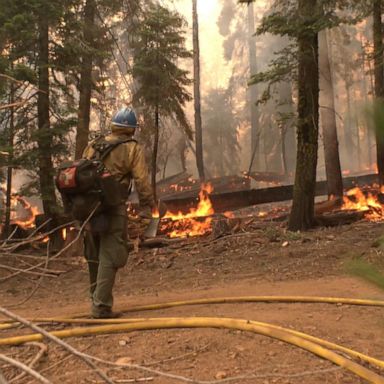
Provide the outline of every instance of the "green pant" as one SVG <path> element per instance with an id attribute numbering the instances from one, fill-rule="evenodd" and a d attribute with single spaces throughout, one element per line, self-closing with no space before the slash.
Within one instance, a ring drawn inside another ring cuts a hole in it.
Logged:
<path id="1" fill-rule="evenodd" d="M 126 229 L 126 216 L 119 214 L 107 216 L 108 224 L 108 231 L 97 233 L 90 231 L 86 231 L 85 240 L 85 256 L 88 262 L 90 281 L 90 290 L 92 301 L 92 311 L 94 314 L 99 312 L 110 311 L 113 305 L 113 297 L 112 293 L 116 274 L 119 268 L 125 267 L 128 257 Z"/>

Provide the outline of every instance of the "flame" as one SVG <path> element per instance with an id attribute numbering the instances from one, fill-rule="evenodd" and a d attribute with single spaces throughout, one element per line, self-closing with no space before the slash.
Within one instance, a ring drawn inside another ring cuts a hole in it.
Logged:
<path id="1" fill-rule="evenodd" d="M 62 231 L 62 239 L 65 241 L 67 238 L 67 228 L 63 228 Z"/>
<path id="2" fill-rule="evenodd" d="M 152 212 L 152 218 L 158 218 L 160 217 L 160 213 L 158 208 L 157 207 L 153 209 Z"/>
<path id="3" fill-rule="evenodd" d="M 20 196 L 16 195 L 15 195 L 13 196 L 12 197 L 12 206 L 15 207 L 19 204 L 21 205 L 26 212 L 28 212 L 28 218 L 24 219 L 19 219 L 12 217 L 12 223 L 24 229 L 29 229 L 34 227 L 35 225 L 35 219 L 36 217 L 40 212 L 38 208 L 39 207 L 33 206 Z"/>
<path id="4" fill-rule="evenodd" d="M 206 216 L 213 216 L 214 211 L 209 195 L 213 192 L 213 188 L 211 184 L 202 184 L 199 194 L 199 202 L 196 208 L 191 208 L 189 213 L 185 214 L 179 211 L 177 214 L 167 211 L 163 219 L 170 219 L 172 223 L 166 223 L 162 226 L 162 230 L 169 230 L 168 236 L 172 238 L 181 237 L 189 237 L 200 236 L 205 234 L 211 232 L 212 228 L 211 229 L 212 218 Z"/>
<path id="5" fill-rule="evenodd" d="M 360 188 L 356 187 L 348 191 L 346 195 L 348 195 L 343 197 L 343 203 L 342 210 L 354 210 L 366 212 L 365 217 L 370 220 L 375 221 L 384 220 L 384 209 L 383 205 L 379 201 L 377 195 L 370 193 L 365 194 Z M 382 194 L 383 190 L 383 186 L 380 191 Z"/>

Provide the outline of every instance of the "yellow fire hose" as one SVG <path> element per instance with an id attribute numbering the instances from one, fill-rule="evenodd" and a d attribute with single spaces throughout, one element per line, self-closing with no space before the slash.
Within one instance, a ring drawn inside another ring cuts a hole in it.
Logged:
<path id="1" fill-rule="evenodd" d="M 317 304 L 321 303 L 332 304 L 337 304 L 361 306 L 384 307 L 384 301 L 378 300 L 343 298 L 322 297 L 300 296 L 242 296 L 238 297 L 211 298 L 205 299 L 197 299 L 185 301 L 179 301 L 144 305 L 118 309 L 123 313 L 164 309 L 185 306 L 196 305 L 219 304 L 252 303 L 310 303 Z M 55 321 L 56 318 L 34 318 L 29 321 L 44 323 Z M 0 330 L 11 328 L 9 325 L 15 321 L 4 320 L 0 321 Z M 90 313 L 74 314 L 71 318 L 82 318 L 87 317 Z"/>
<path id="2" fill-rule="evenodd" d="M 376 373 L 320 345 L 301 336 L 301 334 L 278 327 L 256 322 L 245 320 L 226 318 L 169 318 L 136 320 L 129 323 L 105 325 L 93 327 L 76 328 L 69 330 L 54 331 L 52 334 L 61 338 L 74 337 L 99 334 L 105 334 L 129 331 L 184 328 L 213 328 L 242 330 L 268 336 L 283 341 L 301 348 L 330 361 L 354 373 L 360 377 L 372 383 L 384 384 L 384 378 Z M 28 342 L 41 340 L 44 336 L 40 334 L 31 334 L 22 336 L 0 339 L 0 345 L 16 345 Z M 381 367 L 384 362 L 380 362 Z"/>
<path id="3" fill-rule="evenodd" d="M 352 357 L 354 357 L 384 369 L 384 361 L 377 359 L 339 345 L 307 334 L 271 324 L 251 320 L 253 324 L 257 324 L 275 329 L 278 329 L 313 342 L 328 348 L 342 352 Z M 161 320 L 161 318 L 146 318 L 126 319 L 122 318 L 112 319 L 80 319 L 57 318 L 49 320 L 47 319 L 46 323 L 76 324 L 101 325 L 110 324 L 121 324 L 142 322 L 148 320 Z M 1 338 L 0 340 L 0 346 L 1 344 Z"/>

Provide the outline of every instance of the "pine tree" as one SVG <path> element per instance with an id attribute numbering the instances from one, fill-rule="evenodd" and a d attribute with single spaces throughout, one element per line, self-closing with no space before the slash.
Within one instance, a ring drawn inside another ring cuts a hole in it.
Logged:
<path id="1" fill-rule="evenodd" d="M 296 169 L 293 202 L 289 223 L 289 230 L 304 230 L 314 226 L 314 203 L 316 180 L 318 144 L 319 98 L 318 34 L 321 30 L 335 26 L 348 19 L 338 17 L 335 11 L 338 7 L 354 11 L 356 4 L 355 0 L 347 1 L 297 0 L 296 1 L 283 0 L 274 2 L 274 6 L 271 13 L 264 17 L 258 33 L 270 33 L 290 37 L 296 43 L 282 51 L 279 57 L 272 62 L 269 70 L 254 77 L 253 81 L 260 82 L 264 81 L 269 83 L 265 97 L 270 98 L 271 84 L 284 80 L 293 76 L 297 81 L 298 99 L 297 122 L 297 133 L 298 139 Z M 250 2 L 245 0 L 239 2 Z M 349 17 L 351 22 L 353 17 Z"/>
<path id="2" fill-rule="evenodd" d="M 177 64 L 179 60 L 191 58 L 191 54 L 185 47 L 185 39 L 184 35 L 185 23 L 184 19 L 176 12 L 171 11 L 159 4 L 149 6 L 145 13 L 145 17 L 141 22 L 136 33 L 138 40 L 135 44 L 134 57 L 132 72 L 133 77 L 139 85 L 134 95 L 134 103 L 146 110 L 146 114 L 154 117 L 151 125 L 153 129 L 152 179 L 152 185 L 156 193 L 157 156 L 159 140 L 160 118 L 165 117 L 171 117 L 182 129 L 188 137 L 192 139 L 191 129 L 183 108 L 186 102 L 192 100 L 187 88 L 192 83 L 188 76 L 188 71 L 181 69 Z"/>
<path id="3" fill-rule="evenodd" d="M 343 194 L 343 185 L 340 161 L 339 152 L 339 147 L 336 120 L 336 114 L 334 96 L 333 79 L 331 69 L 328 45 L 327 31 L 324 30 L 319 33 L 319 52 L 320 82 L 321 112 L 325 159 L 325 164 L 328 188 L 328 196 L 341 197 Z"/>
<path id="4" fill-rule="evenodd" d="M 69 111 L 63 112 L 62 103 L 57 102 L 62 92 L 54 84 L 55 71 L 52 64 L 53 60 L 52 39 L 53 32 L 57 31 L 68 3 L 56 1 L 27 1 L 13 2 L 6 0 L 0 0 L 0 7 L 1 11 L 0 17 L 4 22 L 0 30 L 0 44 L 2 51 L 3 63 L 8 62 L 2 69 L 5 73 L 9 73 L 19 81 L 20 87 L 15 93 L 15 98 L 25 98 L 25 94 L 32 93 L 30 97 L 20 103 L 19 107 L 14 112 L 15 140 L 13 162 L 38 174 L 38 181 L 35 185 L 41 193 L 44 211 L 47 217 L 55 217 L 57 210 L 55 188 L 53 180 L 54 172 L 53 158 L 60 155 L 63 148 L 63 136 L 73 124 L 72 118 L 67 119 Z"/>
<path id="5" fill-rule="evenodd" d="M 209 168 L 212 175 L 216 177 L 236 174 L 239 170 L 239 157 L 238 155 L 240 147 L 238 141 L 237 123 L 233 111 L 232 101 L 228 90 L 220 89 L 212 89 L 204 99 L 205 106 L 203 110 L 205 125 L 205 156 L 207 168 Z"/>
<path id="6" fill-rule="evenodd" d="M 196 151 L 196 162 L 200 180 L 204 182 L 205 176 L 204 162 L 203 155 L 203 133 L 201 111 L 200 79 L 200 57 L 199 34 L 199 29 L 197 7 L 197 0 L 192 0 L 193 36 L 193 55 L 194 77 L 194 105 L 195 129 Z"/>
<path id="7" fill-rule="evenodd" d="M 383 5 L 382 0 L 373 0 L 373 28 L 374 50 L 374 70 L 375 86 L 376 108 L 381 109 L 384 101 L 384 53 L 383 34 L 384 30 L 382 20 Z M 375 130 L 376 136 L 377 164 L 380 185 L 384 185 L 384 134 L 383 129 L 380 124 L 376 124 Z"/>

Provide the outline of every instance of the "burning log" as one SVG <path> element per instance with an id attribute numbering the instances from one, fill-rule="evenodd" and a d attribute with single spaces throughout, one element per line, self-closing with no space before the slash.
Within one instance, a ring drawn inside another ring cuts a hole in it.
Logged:
<path id="1" fill-rule="evenodd" d="M 215 212 L 223 212 L 261 204 L 279 202 L 291 200 L 293 196 L 293 185 L 269 188 L 248 190 L 243 190 L 212 194 L 210 197 Z M 178 195 L 177 197 L 163 199 L 170 210 L 186 213 L 196 204 L 196 200 L 195 196 L 187 195 Z M 367 175 L 356 177 L 351 177 L 343 179 L 345 188 L 352 188 L 360 184 L 372 184 L 378 181 L 377 174 L 372 175 Z M 325 196 L 328 194 L 326 181 L 321 181 L 316 184 L 316 196 Z"/>
<path id="2" fill-rule="evenodd" d="M 211 201 L 209 197 L 213 190 L 212 186 L 209 184 L 202 184 L 199 196 L 199 200 L 197 208 L 191 208 L 189 212 L 186 215 L 179 211 L 177 214 L 167 211 L 162 221 L 161 230 L 168 232 L 168 236 L 172 238 L 182 237 L 189 237 L 200 236 L 211 232 L 212 215 L 214 214 Z"/>

